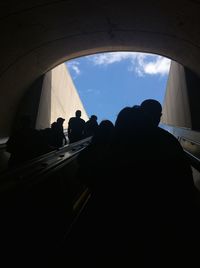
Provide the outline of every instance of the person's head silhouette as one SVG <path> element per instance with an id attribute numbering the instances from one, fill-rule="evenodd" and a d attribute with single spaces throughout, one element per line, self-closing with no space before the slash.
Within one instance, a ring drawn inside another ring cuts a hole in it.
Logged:
<path id="1" fill-rule="evenodd" d="M 57 123 L 61 125 L 62 125 L 65 120 L 64 118 L 60 117 L 58 118 L 57 119 Z"/>
<path id="2" fill-rule="evenodd" d="M 132 112 L 132 108 L 130 107 L 124 107 L 119 113 L 115 122 L 115 128 L 116 130 L 120 130 L 124 129 L 123 130 L 127 129 L 131 127 Z"/>
<path id="3" fill-rule="evenodd" d="M 76 117 L 80 118 L 81 116 L 81 111 L 79 110 L 77 110 L 75 114 L 76 116 Z"/>
<path id="4" fill-rule="evenodd" d="M 97 121 L 97 116 L 95 115 L 91 115 L 90 120 L 95 121 Z"/>
<path id="5" fill-rule="evenodd" d="M 156 100 L 152 99 L 146 99 L 148 100 L 144 100 L 141 104 L 141 108 L 142 110 L 149 119 L 150 117 L 151 122 L 154 126 L 158 126 L 160 119 L 162 115 L 162 107 L 160 103 Z"/>

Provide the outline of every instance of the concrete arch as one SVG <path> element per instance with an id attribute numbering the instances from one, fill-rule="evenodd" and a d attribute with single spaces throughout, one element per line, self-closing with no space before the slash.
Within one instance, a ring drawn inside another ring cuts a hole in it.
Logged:
<path id="1" fill-rule="evenodd" d="M 30 1 L 21 1 L 18 5 L 8 1 L 2 1 L 2 7 L 0 13 L 0 26 L 1 34 L 0 55 L 0 121 L 1 137 L 8 135 L 20 100 L 31 84 L 40 76 L 52 68 L 68 59 L 103 51 L 136 51 L 154 53 L 168 57 L 182 64 L 200 75 L 200 35 L 199 30 L 200 20 L 199 16 L 200 2 L 192 0 L 154 1 L 145 0 L 141 1 L 111 1 L 101 0 L 97 2 L 89 0 L 83 1 L 57 0 L 59 1 L 42 0 Z"/>

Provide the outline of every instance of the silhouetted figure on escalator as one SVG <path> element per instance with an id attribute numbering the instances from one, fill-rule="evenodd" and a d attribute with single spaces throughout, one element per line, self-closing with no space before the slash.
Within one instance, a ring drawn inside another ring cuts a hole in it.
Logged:
<path id="1" fill-rule="evenodd" d="M 63 146 L 67 144 L 67 141 L 64 133 L 63 124 L 65 120 L 64 118 L 59 117 L 55 123 L 54 125 L 53 123 L 51 127 L 52 131 L 52 145 L 58 148 Z"/>
<path id="2" fill-rule="evenodd" d="M 137 108 L 125 107 L 119 114 L 116 121 L 114 129 L 113 128 L 109 139 L 105 143 L 109 145 L 104 152 L 105 145 L 101 143 L 102 137 L 109 137 L 109 135 L 100 135 L 100 140 L 97 147 L 91 145 L 90 149 L 95 148 L 95 150 L 89 151 L 89 157 L 86 156 L 86 151 L 81 154 L 83 171 L 85 166 L 85 172 L 82 176 L 87 178 L 89 166 L 92 170 L 91 174 L 89 173 L 90 180 L 96 184 L 91 186 L 92 194 L 87 207 L 74 230 L 69 239 L 69 255 L 76 248 L 78 255 L 92 260 L 95 266 L 104 267 L 107 263 L 112 267 L 118 264 L 122 267 L 128 267 L 129 263 L 138 267 L 138 261 L 143 262 L 141 237 L 143 237 L 141 225 L 146 224 L 138 216 L 142 216 L 143 211 L 139 214 L 140 201 L 138 197 L 143 198 L 139 192 L 138 186 L 140 178 L 138 170 L 142 171 L 138 165 L 139 161 L 135 161 L 138 157 L 137 153 L 141 147 L 141 131 L 144 128 L 139 119 L 143 116 L 142 112 Z M 78 241 L 87 241 L 86 247 L 76 246 L 80 244 Z M 99 140 L 98 133 L 92 138 Z M 98 258 L 102 264 L 96 262 Z M 133 134 L 139 138 L 134 139 Z M 100 160 L 98 157 L 100 153 Z"/>
<path id="3" fill-rule="evenodd" d="M 157 101 L 153 99 L 149 99 L 141 102 L 141 109 L 147 118 L 150 125 L 147 132 L 149 136 L 148 139 L 150 146 L 152 143 L 152 150 L 151 154 L 154 161 L 156 160 L 157 165 L 160 169 L 164 171 L 162 175 L 162 179 L 161 183 L 166 186 L 161 190 L 166 192 L 166 196 L 170 191 L 172 201 L 172 196 L 178 203 L 178 198 L 183 202 L 192 199 L 194 187 L 191 168 L 188 162 L 187 162 L 185 154 L 180 144 L 176 138 L 170 133 L 166 131 L 158 126 L 159 124 L 162 113 L 162 108 L 161 104 Z M 167 168 L 165 170 L 166 164 Z M 159 186 L 159 180 L 158 183 Z"/>
<path id="4" fill-rule="evenodd" d="M 102 120 L 98 127 L 92 140 L 93 143 L 101 145 L 106 145 L 104 146 L 110 145 L 113 135 L 114 131 L 114 127 L 113 123 L 109 120 Z"/>
<path id="5" fill-rule="evenodd" d="M 191 244 L 195 245 L 195 241 L 198 237 L 193 230 L 197 224 L 198 219 L 196 217 L 194 202 L 196 191 L 194 186 L 191 168 L 185 156 L 185 154 L 178 140 L 171 134 L 158 126 L 159 124 L 162 113 L 162 108 L 160 103 L 152 98 L 141 102 L 141 109 L 150 124 L 147 131 L 149 146 L 148 144 L 149 151 L 145 151 L 145 156 L 148 160 L 145 165 L 149 173 L 149 177 L 145 180 L 151 193 L 150 192 L 146 194 L 152 207 L 151 211 L 151 215 L 154 215 L 154 219 L 152 222 L 152 233 L 157 239 L 161 241 L 159 249 L 163 255 L 163 259 L 169 257 L 169 261 L 175 259 L 177 261 L 184 252 L 184 257 L 189 258 L 190 254 L 194 249 L 192 249 Z"/>
<path id="6" fill-rule="evenodd" d="M 93 177 L 104 184 L 97 184 L 86 209 L 69 238 L 69 245 L 72 255 L 75 249 L 78 255 L 95 260 L 100 258 L 102 267 L 107 263 L 124 266 L 148 267 L 151 263 L 155 267 L 169 267 L 175 256 L 175 263 L 188 256 L 187 252 L 192 244 L 193 234 L 191 230 L 192 223 L 197 228 L 193 215 L 193 192 L 194 188 L 190 166 L 187 162 L 182 148 L 175 137 L 159 128 L 158 125 L 161 117 L 162 107 L 158 102 L 149 100 L 138 106 L 126 107 L 119 112 L 115 125 L 114 134 L 110 140 L 109 151 L 106 157 L 102 157 L 93 171 Z M 86 247 L 79 247 L 80 241 L 88 241 Z"/>
<path id="7" fill-rule="evenodd" d="M 79 154 L 78 159 L 79 168 L 78 173 L 79 180 L 87 186 L 92 189 L 99 187 L 99 185 L 105 183 L 104 179 L 104 169 L 105 163 L 109 157 L 110 153 L 110 146 L 114 131 L 114 126 L 112 122 L 108 120 L 102 120 L 95 132 L 90 145 Z M 100 171 L 98 171 L 100 166 L 103 171 L 103 173 Z"/>
<path id="8" fill-rule="evenodd" d="M 84 134 L 85 128 L 85 122 L 81 117 L 81 111 L 79 110 L 77 110 L 75 114 L 76 116 L 69 119 L 68 126 L 68 136 L 70 143 L 72 143 L 80 140 L 84 138 L 85 132 Z"/>
<path id="9" fill-rule="evenodd" d="M 51 148 L 51 150 L 54 150 L 59 148 L 67 144 L 67 141 L 64 133 L 63 124 L 65 120 L 64 118 L 59 117 L 55 123 L 54 121 L 51 125 L 51 128 L 47 128 L 41 131 L 46 140 L 46 141 Z"/>
<path id="10" fill-rule="evenodd" d="M 94 136 L 98 128 L 97 117 L 96 115 L 92 115 L 89 120 L 85 123 L 85 137 L 87 137 Z"/>

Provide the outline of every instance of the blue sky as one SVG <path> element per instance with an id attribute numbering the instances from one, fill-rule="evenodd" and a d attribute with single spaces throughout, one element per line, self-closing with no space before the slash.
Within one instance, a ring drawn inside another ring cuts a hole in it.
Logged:
<path id="1" fill-rule="evenodd" d="M 69 71 L 89 118 L 93 114 L 98 115 L 98 122 L 104 119 L 109 119 L 114 123 L 119 112 L 123 107 L 128 106 L 139 105 L 144 99 L 153 98 L 163 103 L 170 64 L 170 60 L 161 56 L 150 54 L 131 52 L 112 52 L 108 53 L 104 53 L 91 55 L 66 62 Z"/>

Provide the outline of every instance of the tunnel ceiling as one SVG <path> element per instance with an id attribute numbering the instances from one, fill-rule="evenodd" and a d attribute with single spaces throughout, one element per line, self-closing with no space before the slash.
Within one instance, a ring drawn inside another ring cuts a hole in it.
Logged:
<path id="1" fill-rule="evenodd" d="M 28 87 L 37 77 L 64 61 L 76 57 L 98 52 L 109 51 L 138 51 L 154 53 L 169 57 L 190 68 L 200 75 L 200 1 L 196 0 L 150 1 L 152 0 L 128 1 L 89 1 L 63 0 L 57 1 L 37 0 L 31 1 L 27 0 L 21 1 L 2 0 L 0 4 L 0 24 L 1 32 L 0 55 L 1 59 L 0 64 L 0 84 L 1 86 L 0 113 L 6 115 L 5 119 L 1 118 L 0 121 L 1 136 L 9 132 L 10 125 L 13 119 L 17 108 L 17 104 Z"/>

